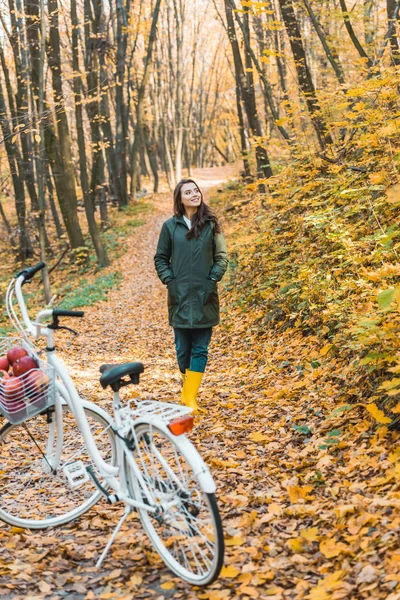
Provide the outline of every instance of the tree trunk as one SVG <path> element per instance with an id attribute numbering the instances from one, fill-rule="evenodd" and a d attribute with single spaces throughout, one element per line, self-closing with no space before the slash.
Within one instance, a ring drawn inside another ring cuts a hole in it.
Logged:
<path id="1" fill-rule="evenodd" d="M 81 80 L 80 72 L 79 59 L 78 37 L 79 25 L 76 7 L 76 0 L 71 0 L 72 47 L 73 63 L 73 69 L 75 76 L 73 82 L 73 86 L 75 98 L 75 111 L 79 154 L 80 176 L 85 211 L 91 238 L 96 253 L 98 266 L 102 268 L 109 264 L 108 258 L 101 240 L 100 234 L 95 219 L 94 206 L 90 192 L 88 175 L 87 170 L 87 163 L 85 142 L 84 135 L 84 127 L 82 111 Z"/>
<path id="2" fill-rule="evenodd" d="M 141 132 L 144 122 L 144 101 L 146 88 L 149 80 L 150 72 L 150 67 L 154 44 L 156 36 L 157 24 L 160 10 L 161 0 L 157 0 L 156 4 L 154 8 L 148 44 L 144 67 L 144 71 L 141 83 L 138 92 L 138 97 L 136 109 L 136 125 L 131 153 L 131 189 L 130 191 L 132 200 L 136 198 L 137 168 L 137 157 L 140 140 Z"/>
<path id="3" fill-rule="evenodd" d="M 54 98 L 57 108 L 58 144 L 53 132 L 46 126 L 45 134 L 46 148 L 52 168 L 61 210 L 72 250 L 79 251 L 81 257 L 84 244 L 83 237 L 78 218 L 74 168 L 71 150 L 72 147 L 62 87 L 62 77 L 58 15 L 58 0 L 48 0 L 49 18 L 49 44 L 47 49 L 49 65 L 51 69 Z"/>
<path id="4" fill-rule="evenodd" d="M 305 99 L 312 123 L 314 127 L 321 149 L 325 150 L 327 146 L 333 143 L 333 141 L 321 113 L 306 57 L 300 32 L 293 8 L 292 0 L 279 0 L 282 16 L 289 39 L 295 63 L 300 89 Z"/>
<path id="5" fill-rule="evenodd" d="M 235 78 L 237 83 L 240 87 L 240 91 L 249 125 L 250 130 L 253 136 L 262 137 L 262 131 L 257 110 L 254 87 L 248 88 L 238 42 L 235 30 L 231 0 L 225 0 L 225 9 L 227 21 L 229 39 L 231 44 L 234 61 L 235 73 Z M 268 178 L 272 176 L 272 170 L 266 148 L 257 143 L 256 148 L 256 157 L 258 178 Z"/>
<path id="6" fill-rule="evenodd" d="M 127 128 L 127 108 L 125 98 L 125 60 L 127 48 L 127 32 L 128 26 L 127 13 L 127 9 L 124 4 L 124 0 L 116 0 L 117 28 L 116 76 L 115 100 L 116 104 L 116 139 L 115 150 L 117 158 L 116 169 L 115 177 L 119 180 L 121 194 L 120 205 L 125 207 L 128 203 L 127 184 L 127 139 L 128 135 Z"/>
<path id="7" fill-rule="evenodd" d="M 391 54 L 393 62 L 396 66 L 400 65 L 400 49 L 395 26 L 392 26 L 392 32 L 390 38 Z M 395 10 L 398 3 L 396 0 L 387 0 L 387 12 L 389 27 L 392 21 Z M 394 20 L 395 23 L 399 21 L 397 16 Z"/>
<path id="8" fill-rule="evenodd" d="M 339 0 L 340 5 L 343 15 L 345 26 L 348 32 L 349 36 L 361 58 L 364 58 L 369 69 L 372 67 L 372 62 L 366 53 L 358 39 L 358 38 L 352 26 L 346 4 L 344 0 Z"/>
<path id="9" fill-rule="evenodd" d="M 26 226 L 26 211 L 24 189 L 23 178 L 18 171 L 15 144 L 12 140 L 12 133 L 9 126 L 6 111 L 6 107 L 1 82 L 0 80 L 0 123 L 7 155 L 11 175 L 13 183 L 17 218 L 18 222 L 19 245 L 18 256 L 19 260 L 24 261 L 33 256 L 33 252 L 28 232 Z"/>

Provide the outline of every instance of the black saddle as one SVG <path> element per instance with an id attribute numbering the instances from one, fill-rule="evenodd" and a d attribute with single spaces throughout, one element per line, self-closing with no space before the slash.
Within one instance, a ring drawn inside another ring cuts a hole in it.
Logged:
<path id="1" fill-rule="evenodd" d="M 109 384 L 114 391 L 117 392 L 120 388 L 130 384 L 139 384 L 139 375 L 144 372 L 144 367 L 142 363 L 138 362 L 131 362 L 118 365 L 110 364 L 105 364 L 100 367 L 100 371 L 102 374 L 100 381 L 101 387 L 106 388 Z M 130 380 L 123 379 L 125 376 L 129 376 Z"/>

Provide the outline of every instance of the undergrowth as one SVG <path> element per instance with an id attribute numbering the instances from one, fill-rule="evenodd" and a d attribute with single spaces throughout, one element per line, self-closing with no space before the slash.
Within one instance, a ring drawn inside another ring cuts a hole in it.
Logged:
<path id="1" fill-rule="evenodd" d="M 267 193 L 259 193 L 257 184 L 238 184 L 235 190 L 225 190 L 216 201 L 218 213 L 224 210 L 229 235 L 230 267 L 225 284 L 227 292 L 225 312 L 231 315 L 240 314 L 250 347 L 266 342 L 273 334 L 278 341 L 288 334 L 299 339 L 299 356 L 285 356 L 286 367 L 298 375 L 311 371 L 322 388 L 325 383 L 332 385 L 338 403 L 376 403 L 384 412 L 377 414 L 377 422 L 398 425 L 400 384 L 400 288 L 398 284 L 400 272 L 400 226 L 399 222 L 400 190 L 398 173 L 400 165 L 400 108 L 388 91 L 388 81 L 373 80 L 370 90 L 367 83 L 363 101 L 348 107 L 349 140 L 345 156 L 330 162 L 302 152 L 279 173 L 265 182 Z M 358 133 L 349 137 L 356 119 Z"/>

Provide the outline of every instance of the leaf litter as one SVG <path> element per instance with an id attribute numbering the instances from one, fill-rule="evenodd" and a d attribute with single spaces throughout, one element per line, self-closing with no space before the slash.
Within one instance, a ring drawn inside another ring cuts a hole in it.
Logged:
<path id="1" fill-rule="evenodd" d="M 262 322 L 267 313 L 248 297 L 257 292 L 262 276 L 254 270 L 254 287 L 245 293 L 238 274 L 232 267 L 222 288 L 222 326 L 216 329 L 210 348 L 210 361 L 199 400 L 207 410 L 189 435 L 213 471 L 226 535 L 226 561 L 220 578 L 206 590 L 192 588 L 171 574 L 151 547 L 134 514 L 123 527 L 100 573 L 94 565 L 120 514 L 120 507 L 109 507 L 102 501 L 74 523 L 52 530 L 34 533 L 0 524 L 0 599 L 39 598 L 89 600 L 96 598 L 173 598 L 215 600 L 279 599 L 334 600 L 357 598 L 400 600 L 400 487 L 400 455 L 397 430 L 392 428 L 379 403 L 350 402 L 340 386 L 358 386 L 335 349 L 336 344 L 312 332 L 307 335 L 293 322 L 291 327 L 271 326 Z M 98 386 L 98 366 L 104 362 L 141 360 L 146 366 L 140 385 L 122 392 L 126 396 L 167 400 L 179 399 L 180 378 L 176 366 L 172 333 L 167 324 L 165 288 L 157 281 L 153 266 L 153 253 L 162 221 L 170 215 L 170 194 L 159 194 L 155 209 L 131 238 L 118 266 L 124 275 L 118 289 L 110 291 L 107 299 L 89 307 L 79 329 L 81 335 L 75 340 L 63 334 L 58 335 L 60 354 L 72 372 L 81 395 L 110 410 L 112 398 Z M 223 223 L 231 252 L 240 258 L 244 277 L 253 266 L 257 249 L 253 232 L 239 232 L 240 215 Z"/>

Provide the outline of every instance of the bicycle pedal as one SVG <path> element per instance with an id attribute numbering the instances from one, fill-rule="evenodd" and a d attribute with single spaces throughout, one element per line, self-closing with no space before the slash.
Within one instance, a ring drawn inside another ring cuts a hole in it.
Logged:
<path id="1" fill-rule="evenodd" d="M 89 480 L 89 476 L 87 472 L 86 468 L 82 461 L 75 461 L 64 466 L 63 471 L 66 477 L 71 488 L 75 488 L 85 483 Z"/>

